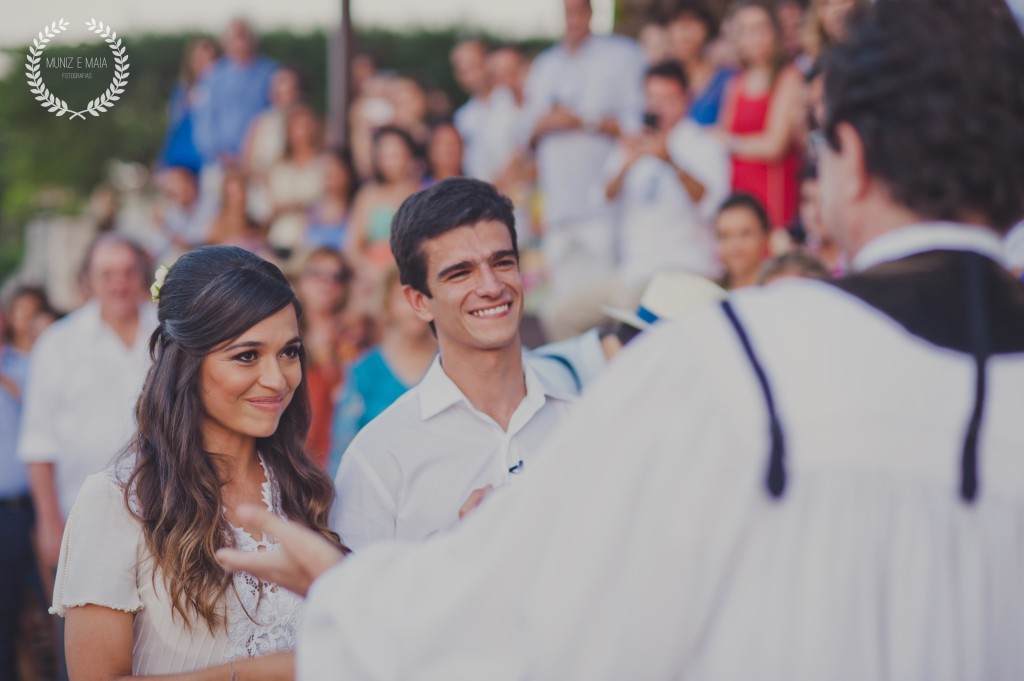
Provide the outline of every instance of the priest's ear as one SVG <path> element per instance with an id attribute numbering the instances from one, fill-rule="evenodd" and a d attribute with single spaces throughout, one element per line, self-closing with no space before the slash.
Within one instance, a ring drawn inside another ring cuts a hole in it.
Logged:
<path id="1" fill-rule="evenodd" d="M 854 202 L 863 198 L 869 189 L 870 178 L 867 166 L 863 142 L 857 130 L 849 123 L 844 120 L 835 125 L 835 139 L 838 143 L 838 149 L 835 153 L 834 165 L 842 181 L 840 185 L 845 201 Z"/>

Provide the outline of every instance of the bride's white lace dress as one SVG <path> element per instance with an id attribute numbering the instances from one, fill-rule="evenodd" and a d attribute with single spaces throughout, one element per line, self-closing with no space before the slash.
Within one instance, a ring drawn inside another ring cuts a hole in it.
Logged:
<path id="1" fill-rule="evenodd" d="M 225 660 L 259 656 L 294 648 L 297 642 L 297 629 L 302 611 L 303 599 L 289 591 L 270 583 L 260 581 L 248 573 L 236 573 L 233 578 L 234 593 L 229 592 L 227 618 L 229 644 Z M 243 529 L 233 526 L 237 548 L 248 552 L 280 550 L 280 545 L 266 537 L 257 540 Z M 263 501 L 267 508 L 282 516 L 280 501 L 271 471 L 264 466 L 266 481 L 263 485 Z"/>
<path id="2" fill-rule="evenodd" d="M 189 627 L 174 615 L 160 573 L 153 579 L 153 562 L 145 545 L 140 526 L 126 508 L 119 476 L 112 470 L 88 477 L 68 518 L 62 545 L 51 612 L 63 616 L 68 608 L 94 604 L 134 614 L 133 675 L 149 675 L 187 672 L 238 659 L 294 649 L 302 614 L 303 600 L 291 592 L 243 573 L 236 574 L 226 596 L 226 625 L 211 632 L 202 621 Z M 237 547 L 245 551 L 276 551 L 281 547 L 266 538 L 256 539 L 243 530 L 233 526 Z M 280 500 L 272 473 L 265 468 L 267 481 L 262 488 L 266 508 L 281 515 Z"/>

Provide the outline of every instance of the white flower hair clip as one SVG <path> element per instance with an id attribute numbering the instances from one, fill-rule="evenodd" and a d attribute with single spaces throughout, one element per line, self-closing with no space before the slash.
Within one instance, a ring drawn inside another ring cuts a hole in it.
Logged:
<path id="1" fill-rule="evenodd" d="M 169 269 L 168 265 L 161 265 L 156 271 L 154 281 L 150 288 L 151 297 L 153 302 L 158 302 L 159 300 L 160 292 Z"/>

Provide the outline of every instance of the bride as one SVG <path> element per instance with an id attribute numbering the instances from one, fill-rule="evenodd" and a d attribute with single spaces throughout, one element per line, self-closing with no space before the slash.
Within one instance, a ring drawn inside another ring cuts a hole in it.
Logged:
<path id="1" fill-rule="evenodd" d="M 205 247 L 182 257 L 154 287 L 160 322 L 149 343 L 154 361 L 136 407 L 137 433 L 111 470 L 88 477 L 67 522 L 51 611 L 66 618 L 65 642 L 70 676 L 74 681 L 111 680 L 163 674 L 172 679 L 291 679 L 294 674 L 293 652 L 302 610 L 301 599 L 286 590 L 242 572 L 226 579 L 213 554 L 222 547 L 232 547 L 246 551 L 278 551 L 277 542 L 248 527 L 236 516 L 236 509 L 245 502 L 261 504 L 276 515 L 303 523 L 343 551 L 339 538 L 327 525 L 334 487 L 302 450 L 311 418 L 304 377 L 305 359 L 298 329 L 300 307 L 286 279 L 275 266 L 241 249 L 228 246 Z"/>

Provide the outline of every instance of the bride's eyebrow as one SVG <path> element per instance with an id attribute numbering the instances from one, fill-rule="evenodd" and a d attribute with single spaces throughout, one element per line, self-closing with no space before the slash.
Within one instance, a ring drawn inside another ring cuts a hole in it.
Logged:
<path id="1" fill-rule="evenodd" d="M 230 352 L 235 350 L 244 348 L 249 349 L 259 349 L 265 347 L 266 343 L 262 341 L 251 340 L 236 343 L 221 349 L 217 352 Z M 296 336 L 282 344 L 282 348 L 288 347 L 297 344 L 301 345 L 301 337 Z"/>
<path id="2" fill-rule="evenodd" d="M 242 348 L 261 348 L 266 345 L 261 341 L 244 341 L 224 348 L 219 351 L 224 352 L 228 352 Z"/>

